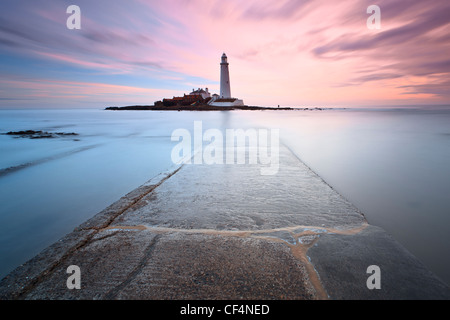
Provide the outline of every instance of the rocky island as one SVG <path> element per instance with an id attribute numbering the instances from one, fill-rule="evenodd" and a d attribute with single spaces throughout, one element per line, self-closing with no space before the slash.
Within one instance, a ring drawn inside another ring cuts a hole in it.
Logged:
<path id="1" fill-rule="evenodd" d="M 145 105 L 127 106 L 121 107 L 113 106 L 105 108 L 105 110 L 115 110 L 113 111 L 122 110 L 145 110 L 168 111 L 219 111 L 242 110 L 294 110 L 294 108 L 288 107 L 284 107 L 276 108 L 270 107 L 248 106 L 239 106 L 225 107 L 213 106 L 206 104 L 180 105 L 173 105 L 169 106 L 154 104 L 156 105 Z"/>

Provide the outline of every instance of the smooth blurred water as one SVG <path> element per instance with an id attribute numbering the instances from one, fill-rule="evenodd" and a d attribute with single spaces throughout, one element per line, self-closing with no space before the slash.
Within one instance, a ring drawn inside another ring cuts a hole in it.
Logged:
<path id="1" fill-rule="evenodd" d="M 313 111 L 267 112 L 258 117 L 251 117 L 260 126 L 279 128 L 282 141 L 304 162 L 336 190 L 348 199 L 362 211 L 370 223 L 384 228 L 444 281 L 450 283 L 450 108 L 446 107 L 424 108 L 357 109 Z"/>
<path id="2" fill-rule="evenodd" d="M 0 170 L 21 165 L 26 165 L 22 169 L 0 176 L 0 278 L 20 265 L 91 217 L 121 197 L 172 166 L 171 153 L 174 144 L 171 140 L 172 131 L 178 128 L 191 128 L 195 120 L 204 120 L 204 127 L 220 127 L 223 120 L 218 113 L 146 112 L 124 111 L 87 110 L 0 110 L 0 132 L 27 130 L 41 130 L 51 132 L 74 132 L 80 135 L 49 139 L 37 139 L 15 138 L 5 135 L 0 135 Z"/>
<path id="3" fill-rule="evenodd" d="M 25 168 L 0 176 L 0 278 L 124 195 L 156 175 L 172 166 L 171 151 L 175 143 L 170 138 L 173 130 L 180 128 L 192 130 L 194 121 L 202 121 L 204 130 L 211 128 L 280 128 L 281 142 L 288 146 L 295 154 L 326 181 L 361 210 L 370 223 L 383 227 L 446 282 L 450 283 L 450 257 L 449 253 L 450 233 L 450 171 L 447 166 L 450 155 L 450 110 L 444 109 L 420 109 L 414 109 L 287 111 L 181 112 L 78 110 L 0 110 L 0 132 L 24 130 L 42 130 L 52 132 L 76 132 L 80 136 L 32 140 L 0 135 L 0 169 L 28 164 Z"/>

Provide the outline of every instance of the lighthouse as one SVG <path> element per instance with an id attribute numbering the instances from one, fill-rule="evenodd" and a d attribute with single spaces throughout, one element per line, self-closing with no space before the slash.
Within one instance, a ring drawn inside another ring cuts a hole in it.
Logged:
<path id="1" fill-rule="evenodd" d="M 239 99 L 231 97 L 230 80 L 229 70 L 228 68 L 229 64 L 225 53 L 224 52 L 221 58 L 220 69 L 220 95 L 214 94 L 208 104 L 212 106 L 228 107 L 239 106 L 244 106 L 244 101 Z"/>
<path id="2" fill-rule="evenodd" d="M 229 70 L 228 68 L 229 64 L 227 61 L 227 57 L 225 53 L 222 54 L 220 66 L 221 66 L 220 89 L 220 98 L 231 98 L 230 79 L 229 74 Z"/>

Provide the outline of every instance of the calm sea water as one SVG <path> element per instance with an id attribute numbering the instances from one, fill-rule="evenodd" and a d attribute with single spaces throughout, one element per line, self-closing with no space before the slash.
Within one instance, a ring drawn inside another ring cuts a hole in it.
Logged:
<path id="1" fill-rule="evenodd" d="M 0 110 L 0 132 L 24 130 L 42 130 L 52 132 L 75 132 L 80 135 L 53 139 L 41 139 L 33 140 L 0 135 L 0 170 L 20 166 L 19 170 L 0 176 L 0 278 L 133 189 L 172 166 L 171 151 L 175 143 L 170 138 L 173 131 L 178 128 L 193 130 L 193 121 L 202 121 L 204 128 L 273 128 L 280 129 L 280 138 L 297 156 L 364 213 L 370 223 L 384 228 L 446 282 L 450 284 L 450 171 L 448 167 L 450 156 L 450 108 L 404 108 L 400 109 L 359 109 L 307 111 L 159 112 L 84 110 Z"/>

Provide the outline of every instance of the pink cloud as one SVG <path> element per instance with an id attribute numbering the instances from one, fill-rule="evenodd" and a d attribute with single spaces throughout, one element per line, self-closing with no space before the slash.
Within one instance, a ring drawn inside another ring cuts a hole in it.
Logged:
<path id="1" fill-rule="evenodd" d="M 1 92 L 4 97 L 13 92 L 19 91 L 21 98 L 26 99 L 38 100 L 42 101 L 42 98 L 46 98 L 45 102 L 56 103 L 62 103 L 73 104 L 74 99 L 78 103 L 97 104 L 98 107 L 104 107 L 108 105 L 113 101 L 121 101 L 126 104 L 150 104 L 164 96 L 169 96 L 173 94 L 181 94 L 181 92 L 170 90 L 146 88 L 101 83 L 69 81 L 65 81 L 49 79 L 38 79 L 19 78 L 15 79 L 0 79 Z"/>
<path id="2" fill-rule="evenodd" d="M 206 86 L 214 90 L 218 90 L 220 55 L 226 51 L 230 64 L 232 94 L 250 104 L 297 104 L 360 103 L 450 101 L 450 86 L 447 80 L 450 72 L 450 38 L 448 34 L 450 5 L 447 0 L 435 0 L 432 5 L 418 0 L 411 0 L 407 2 L 378 1 L 382 14 L 382 30 L 370 30 L 366 27 L 368 0 L 346 0 L 335 2 L 320 0 L 309 1 L 279 0 L 220 1 L 202 0 L 178 1 L 174 0 L 158 1 L 136 0 L 128 2 L 126 7 L 112 4 L 99 13 L 85 4 L 83 8 L 83 29 L 79 32 L 69 32 L 62 27 L 54 32 L 48 28 L 37 34 L 27 27 L 5 29 L 8 41 L 28 46 L 28 53 L 54 61 L 107 74 L 136 75 L 173 83 L 176 88 L 186 85 L 186 92 L 193 86 Z M 40 10 L 38 14 L 54 24 L 59 20 L 58 12 Z M 179 93 L 155 91 L 160 93 L 157 99 Z M 95 95 L 90 83 L 86 83 L 84 90 Z M 119 91 L 125 95 L 126 88 L 133 92 L 133 86 L 124 86 Z M 107 89 L 100 83 L 99 91 Z"/>

